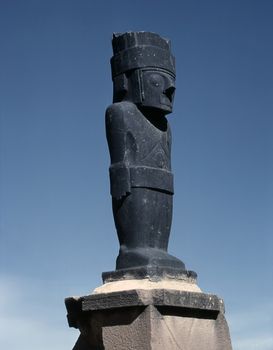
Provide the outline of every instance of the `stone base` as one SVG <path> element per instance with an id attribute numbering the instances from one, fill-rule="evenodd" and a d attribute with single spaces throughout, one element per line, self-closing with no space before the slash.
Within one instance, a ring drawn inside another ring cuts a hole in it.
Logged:
<path id="1" fill-rule="evenodd" d="M 198 292 L 170 289 L 157 289 L 135 289 L 105 293 L 99 293 L 77 298 L 67 298 L 65 302 L 67 309 L 69 326 L 78 328 L 81 334 L 73 350 L 155 350 L 232 350 L 228 327 L 224 315 L 224 306 L 223 301 L 214 295 Z"/>
<path id="2" fill-rule="evenodd" d="M 195 283 L 197 278 L 197 274 L 193 271 L 188 271 L 183 268 L 163 267 L 158 266 L 154 265 L 149 265 L 145 266 L 137 267 L 132 268 L 120 269 L 114 271 L 104 272 L 102 274 L 102 278 L 104 283 L 112 282 L 116 281 L 125 280 L 140 279 L 138 280 L 148 279 L 155 282 L 165 279 L 181 280 L 193 282 Z"/>

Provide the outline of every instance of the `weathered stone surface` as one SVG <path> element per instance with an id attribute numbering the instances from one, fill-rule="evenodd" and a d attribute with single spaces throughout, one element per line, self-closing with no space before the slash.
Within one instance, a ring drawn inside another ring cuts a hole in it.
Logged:
<path id="1" fill-rule="evenodd" d="M 89 311 L 105 309 L 118 308 L 130 306 L 147 306 L 147 305 L 180 307 L 219 312 L 223 306 L 223 302 L 217 296 L 208 294 L 177 291 L 170 291 L 162 289 L 159 289 L 150 291 L 143 290 L 135 290 L 120 292 L 116 292 L 108 294 L 92 295 L 81 298 L 82 310 L 85 311 Z"/>
<path id="2" fill-rule="evenodd" d="M 81 334 L 73 350 L 84 350 L 103 349 L 107 350 L 144 349 L 154 349 L 161 350 L 172 349 L 195 350 L 232 350 L 227 323 L 224 316 L 224 302 L 215 295 L 210 294 L 160 289 L 154 290 L 137 290 L 89 295 L 79 298 L 66 298 L 69 325 L 80 330 Z"/>
<path id="3" fill-rule="evenodd" d="M 180 291 L 197 292 L 202 292 L 198 285 L 197 286 L 196 281 L 188 280 L 165 279 L 158 281 L 152 281 L 148 279 L 139 279 L 123 280 L 111 282 L 104 283 L 104 284 L 95 288 L 91 294 L 96 294 L 117 292 L 121 292 L 131 290 L 146 290 L 163 289 Z"/>
<path id="4" fill-rule="evenodd" d="M 103 336 L 105 349 L 117 349 L 121 350 L 130 349 L 142 349 L 165 350 L 169 349 L 176 350 L 231 350 L 231 345 L 225 319 L 221 313 L 216 319 L 212 318 L 201 318 L 187 316 L 183 318 L 183 314 L 176 314 L 174 311 L 169 314 L 153 306 L 149 306 L 129 325 L 106 327 L 103 331 Z"/>
<path id="5" fill-rule="evenodd" d="M 114 271 L 106 272 L 102 272 L 102 278 L 104 283 L 115 281 L 137 279 L 148 279 L 151 281 L 158 281 L 166 279 L 171 279 L 179 281 L 185 281 L 196 282 L 197 278 L 197 274 L 193 271 L 189 271 L 182 268 L 166 267 L 147 265 L 149 266 L 145 266 L 125 269 L 119 269 Z"/>

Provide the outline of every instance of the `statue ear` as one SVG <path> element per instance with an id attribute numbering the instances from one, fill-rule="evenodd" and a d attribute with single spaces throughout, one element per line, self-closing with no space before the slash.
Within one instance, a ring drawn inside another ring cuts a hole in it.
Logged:
<path id="1" fill-rule="evenodd" d="M 115 77 L 113 82 L 114 84 L 114 95 L 113 102 L 118 102 L 122 101 L 128 91 L 128 80 L 125 74 L 121 74 Z"/>

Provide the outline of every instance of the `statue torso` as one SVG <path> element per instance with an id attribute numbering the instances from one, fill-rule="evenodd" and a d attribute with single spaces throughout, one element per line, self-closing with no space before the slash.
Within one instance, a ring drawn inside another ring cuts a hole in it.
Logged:
<path id="1" fill-rule="evenodd" d="M 111 146 L 115 149 L 112 153 L 110 148 L 111 158 L 111 164 L 122 161 L 128 165 L 146 166 L 151 167 L 164 169 L 170 171 L 171 169 L 170 153 L 171 149 L 171 137 L 169 125 L 166 120 L 166 126 L 163 130 L 155 125 L 144 116 L 135 105 L 129 102 L 122 102 L 111 105 L 108 109 L 106 115 L 107 137 L 110 144 L 115 143 L 114 139 L 119 138 L 119 142 Z"/>

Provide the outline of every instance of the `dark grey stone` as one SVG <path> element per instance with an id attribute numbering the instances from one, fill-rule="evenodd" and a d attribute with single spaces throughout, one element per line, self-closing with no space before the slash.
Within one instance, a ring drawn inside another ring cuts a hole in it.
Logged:
<path id="1" fill-rule="evenodd" d="M 149 305 L 162 306 L 170 306 L 174 307 L 187 308 L 219 312 L 224 312 L 224 305 L 222 299 L 220 299 L 215 295 L 196 292 L 160 289 L 154 289 L 152 290 L 134 290 L 114 292 L 106 294 L 95 294 L 78 298 L 67 298 L 65 302 L 68 310 L 68 314 L 78 314 L 82 312 L 93 311 L 97 310 L 136 306 L 145 306 Z"/>
<path id="2" fill-rule="evenodd" d="M 174 58 L 171 53 L 170 41 L 150 32 L 129 32 L 122 34 L 114 34 L 112 43 L 114 55 L 111 60 L 112 74 L 114 89 L 113 104 L 106 109 L 106 131 L 111 160 L 110 175 L 113 214 L 120 245 L 120 249 L 116 264 L 116 273 L 112 272 L 103 273 L 103 281 L 122 279 L 129 275 L 140 279 L 144 271 L 141 267 L 147 268 L 142 278 L 150 277 L 154 279 L 162 277 L 166 271 L 173 276 L 192 273 L 186 271 L 184 263 L 175 257 L 171 256 L 167 251 L 172 219 L 173 193 L 173 175 L 171 171 L 171 129 L 165 116 L 172 112 L 175 87 L 175 67 Z"/>
<path id="3" fill-rule="evenodd" d="M 160 280 L 167 279 L 186 281 L 190 283 L 196 282 L 197 274 L 193 271 L 188 271 L 183 268 L 165 267 L 155 266 L 151 266 L 147 265 L 149 266 L 137 267 L 135 268 L 119 269 L 115 271 L 107 272 L 102 272 L 102 278 L 104 283 L 117 281 L 119 280 L 142 279 L 148 279 L 155 282 Z"/>

